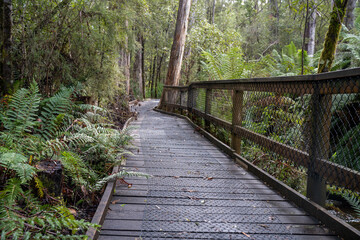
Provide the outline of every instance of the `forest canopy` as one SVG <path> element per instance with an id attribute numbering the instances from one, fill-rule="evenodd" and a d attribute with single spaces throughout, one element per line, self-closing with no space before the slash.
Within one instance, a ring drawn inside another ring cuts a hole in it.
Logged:
<path id="1" fill-rule="evenodd" d="M 82 83 L 85 95 L 92 96 L 101 106 L 113 101 L 115 96 L 123 95 L 126 99 L 130 98 L 159 97 L 166 75 L 174 32 L 178 5 L 178 1 L 152 0 L 132 0 L 128 1 L 114 0 L 105 1 L 97 0 L 38 0 L 34 1 L 24 0 L 5 1 L 1 0 L 1 26 L 2 36 L 1 74 L 2 78 L 1 94 L 11 93 L 24 86 L 29 86 L 34 79 L 39 85 L 40 92 L 50 96 L 63 86 L 71 87 Z M 180 84 L 187 84 L 194 81 L 306 74 L 315 73 L 329 22 L 332 1 L 328 0 L 287 1 L 273 0 L 266 1 L 218 0 L 192 0 L 188 30 L 182 67 Z M 359 11 L 356 1 L 351 0 L 348 4 L 340 41 L 333 69 L 342 69 L 359 66 Z"/>

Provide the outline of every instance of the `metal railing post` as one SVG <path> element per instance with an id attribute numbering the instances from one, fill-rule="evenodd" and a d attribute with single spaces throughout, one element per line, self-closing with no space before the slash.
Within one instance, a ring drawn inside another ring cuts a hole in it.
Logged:
<path id="1" fill-rule="evenodd" d="M 318 164 L 321 159 L 328 159 L 329 150 L 330 146 L 330 135 L 331 115 L 332 95 L 323 95 L 319 94 L 319 87 L 317 83 L 314 87 L 314 92 L 311 98 L 312 109 L 311 124 L 311 136 L 309 158 L 310 162 L 308 167 L 307 186 L 307 197 L 316 203 L 322 206 L 325 206 L 326 196 L 326 184 L 323 178 L 319 173 L 319 164 Z"/>
<path id="2" fill-rule="evenodd" d="M 238 125 L 239 126 L 243 125 L 242 124 L 243 100 L 243 96 L 244 92 L 239 90 L 234 90 L 232 100 L 233 104 L 232 109 L 232 123 L 233 129 L 231 135 L 231 146 L 235 151 L 236 153 L 240 154 L 241 152 L 241 137 L 234 133 L 234 127 Z"/>
<path id="3" fill-rule="evenodd" d="M 205 114 L 206 116 L 210 114 L 211 114 L 211 96 L 212 90 L 210 89 L 206 89 L 205 106 Z M 210 130 L 210 121 L 206 119 L 205 120 L 205 130 L 208 131 Z"/>
<path id="4" fill-rule="evenodd" d="M 193 91 L 191 85 L 188 88 L 188 96 L 187 103 L 188 117 L 192 119 L 192 115 L 193 99 Z"/>

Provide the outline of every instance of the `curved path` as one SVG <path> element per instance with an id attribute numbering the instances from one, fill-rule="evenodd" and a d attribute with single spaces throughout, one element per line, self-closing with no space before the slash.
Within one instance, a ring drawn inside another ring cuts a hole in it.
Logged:
<path id="1" fill-rule="evenodd" d="M 131 239 L 279 239 L 312 239 L 316 240 L 338 239 L 327 229 L 321 226 L 319 222 L 269 188 L 255 176 L 238 166 L 224 153 L 214 146 L 191 127 L 186 120 L 156 112 L 151 109 L 159 103 L 154 100 L 141 103 L 138 120 L 131 124 L 135 135 L 134 144 L 139 148 L 133 152 L 137 155 L 128 158 L 125 169 L 147 172 L 154 177 L 148 179 L 134 178 L 125 179 L 133 186 L 118 183 L 100 234 L 99 240 Z"/>

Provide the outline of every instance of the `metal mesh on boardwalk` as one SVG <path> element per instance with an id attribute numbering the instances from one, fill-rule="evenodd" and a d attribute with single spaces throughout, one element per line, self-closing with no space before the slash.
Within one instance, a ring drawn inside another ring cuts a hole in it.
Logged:
<path id="1" fill-rule="evenodd" d="M 256 233 L 255 239 L 292 239 L 291 230 L 280 221 L 269 205 L 237 178 L 239 173 L 233 174 L 227 172 L 227 177 L 222 178 L 218 173 L 220 169 L 226 171 L 225 167 L 219 168 L 222 164 L 217 163 L 215 159 L 210 160 L 206 159 L 197 160 L 197 165 L 206 166 L 199 175 L 192 177 L 192 159 L 183 160 L 179 167 L 183 166 L 181 174 L 187 173 L 185 177 L 176 176 L 172 177 L 173 172 L 169 171 L 171 163 L 173 168 L 178 167 L 177 163 L 173 163 L 172 158 L 167 158 L 166 165 L 157 165 L 158 161 L 154 157 L 154 161 L 150 160 L 146 161 L 147 172 L 155 175 L 148 182 L 148 191 L 142 226 L 141 239 L 248 239 Z M 216 176 L 214 180 L 205 176 Z M 218 171 L 213 175 L 210 171 Z M 156 171 L 151 167 L 157 166 Z M 168 165 L 166 169 L 161 168 Z M 168 149 L 165 153 L 172 150 Z"/>

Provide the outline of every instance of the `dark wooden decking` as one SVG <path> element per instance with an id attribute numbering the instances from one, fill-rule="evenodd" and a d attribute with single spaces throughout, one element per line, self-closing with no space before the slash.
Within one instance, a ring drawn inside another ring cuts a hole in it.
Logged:
<path id="1" fill-rule="evenodd" d="M 318 221 L 296 207 L 290 202 L 284 199 L 251 174 L 235 164 L 231 159 L 194 130 L 185 120 L 155 112 L 151 109 L 158 103 L 154 101 L 149 101 L 141 104 L 139 119 L 130 125 L 139 127 L 133 131 L 136 135 L 133 143 L 140 148 L 134 156 L 128 158 L 126 169 L 145 172 L 154 176 L 148 179 L 130 178 L 125 180 L 132 184 L 131 188 L 124 184 L 118 184 L 102 228 L 99 239 L 103 240 L 122 239 L 165 239 L 169 238 L 180 239 L 310 239 L 339 239 L 327 229 L 321 226 Z"/>

